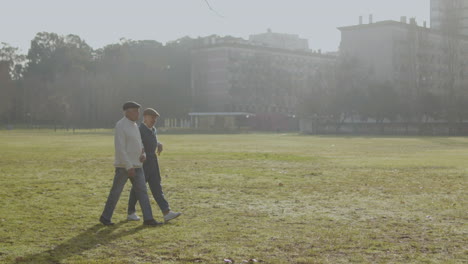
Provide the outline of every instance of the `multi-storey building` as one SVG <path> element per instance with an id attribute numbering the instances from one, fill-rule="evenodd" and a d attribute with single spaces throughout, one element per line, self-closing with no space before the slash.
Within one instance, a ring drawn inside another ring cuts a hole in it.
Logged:
<path id="1" fill-rule="evenodd" d="M 283 49 L 261 46 L 238 40 L 232 41 L 221 38 L 216 38 L 192 52 L 192 91 L 194 103 L 194 111 L 201 112 L 239 112 L 262 113 L 276 113 L 294 115 L 301 98 L 308 90 L 318 85 L 327 85 L 324 75 L 332 73 L 336 57 L 315 52 Z"/>
<path id="2" fill-rule="evenodd" d="M 441 30 L 444 26 L 444 24 L 447 25 L 455 26 L 459 34 L 463 35 L 468 36 L 468 0 L 431 0 L 431 9 L 430 13 L 431 21 L 431 28 L 437 30 Z"/>
<path id="3" fill-rule="evenodd" d="M 419 91 L 423 90 L 438 94 L 443 94 L 449 89 L 467 89 L 468 85 L 468 36 L 458 36 L 454 38 L 448 38 L 439 30 L 434 30 L 424 26 L 418 26 L 414 18 L 408 24 L 403 17 L 401 21 L 385 21 L 374 23 L 343 27 L 339 28 L 342 34 L 340 50 L 340 56 L 354 57 L 360 66 L 367 67 L 377 81 L 389 81 L 394 84 L 400 93 L 409 97 Z"/>

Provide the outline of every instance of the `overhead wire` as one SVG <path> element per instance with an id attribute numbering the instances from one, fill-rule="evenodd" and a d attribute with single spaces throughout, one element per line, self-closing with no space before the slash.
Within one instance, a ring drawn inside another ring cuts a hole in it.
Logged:
<path id="1" fill-rule="evenodd" d="M 218 16 L 222 18 L 224 18 L 224 16 L 222 15 L 213 8 L 208 0 L 204 0 L 204 1 L 210 10 Z"/>

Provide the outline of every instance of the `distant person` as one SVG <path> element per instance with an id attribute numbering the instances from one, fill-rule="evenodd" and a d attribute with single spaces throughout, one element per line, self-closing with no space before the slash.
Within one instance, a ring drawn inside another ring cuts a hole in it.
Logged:
<path id="1" fill-rule="evenodd" d="M 109 194 L 104 210 L 100 218 L 100 222 L 105 225 L 111 225 L 115 224 L 111 220 L 115 207 L 120 197 L 122 191 L 128 179 L 131 181 L 134 194 L 140 203 L 144 219 L 144 225 L 156 226 L 162 224 L 154 220 L 147 192 L 144 173 L 142 167 L 142 163 L 146 158 L 139 130 L 136 121 L 138 120 L 140 112 L 140 105 L 134 102 L 127 102 L 123 105 L 124 117 L 116 123 L 115 130 L 115 138 L 114 142 L 115 146 L 115 174 L 112 187 Z"/>
<path id="2" fill-rule="evenodd" d="M 163 145 L 157 139 L 157 131 L 154 126 L 157 121 L 157 119 L 160 115 L 157 111 L 151 108 L 146 108 L 143 113 L 143 123 L 139 126 L 141 137 L 143 143 L 146 156 L 146 159 L 143 164 L 144 174 L 154 198 L 163 214 L 165 222 L 167 222 L 181 215 L 181 213 L 171 211 L 169 204 L 165 197 L 162 189 L 160 171 L 156 151 L 159 156 L 163 149 Z M 130 194 L 128 208 L 128 220 L 138 221 L 140 219 L 136 214 L 135 206 L 137 201 L 136 192 L 133 185 Z"/>

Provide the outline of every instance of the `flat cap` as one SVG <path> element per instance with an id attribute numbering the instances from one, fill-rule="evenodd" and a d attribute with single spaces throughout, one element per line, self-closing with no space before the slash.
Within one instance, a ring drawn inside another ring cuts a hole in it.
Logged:
<path id="1" fill-rule="evenodd" d="M 146 108 L 143 113 L 143 115 L 149 115 L 159 117 L 160 115 L 155 109 L 151 108 Z"/>
<path id="2" fill-rule="evenodd" d="M 140 108 L 141 106 L 141 105 L 133 101 L 129 101 L 123 104 L 123 110 L 126 110 L 132 108 Z"/>

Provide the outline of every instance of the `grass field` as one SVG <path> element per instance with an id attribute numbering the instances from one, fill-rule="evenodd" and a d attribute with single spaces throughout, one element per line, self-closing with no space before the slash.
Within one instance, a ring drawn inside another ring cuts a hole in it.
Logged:
<path id="1" fill-rule="evenodd" d="M 126 186 L 114 215 L 115 227 L 103 227 L 98 221 L 113 179 L 113 137 L 109 130 L 98 133 L 73 133 L 45 131 L 0 131 L 0 263 L 223 263 L 227 257 L 240 264 L 244 260 L 255 259 L 264 263 L 468 263 L 468 138 L 329 137 L 271 134 L 213 135 L 159 135 L 166 147 L 160 159 L 165 193 L 173 209 L 185 213 L 180 218 L 160 227 L 143 227 L 141 222 L 126 222 L 126 207 L 130 182 Z M 151 197 L 155 218 L 163 220 L 155 202 Z"/>

